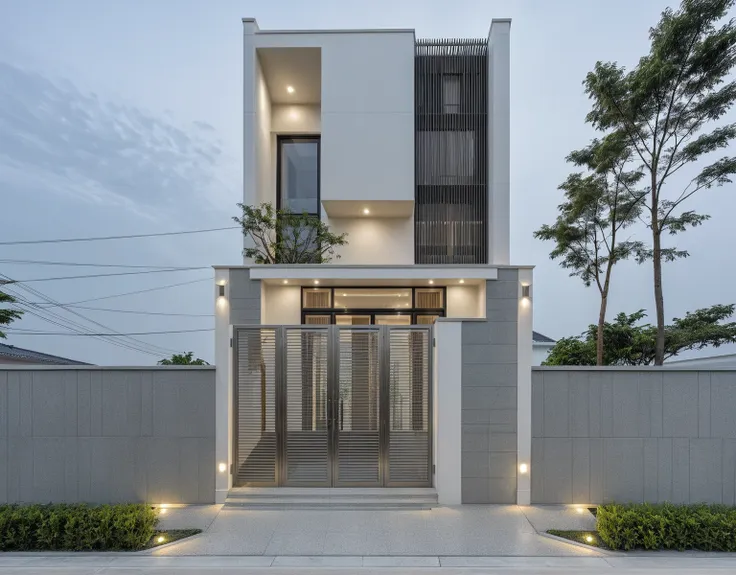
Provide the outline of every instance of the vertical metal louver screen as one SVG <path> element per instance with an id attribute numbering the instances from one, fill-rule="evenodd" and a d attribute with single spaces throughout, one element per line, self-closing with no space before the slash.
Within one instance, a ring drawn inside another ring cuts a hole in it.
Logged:
<path id="1" fill-rule="evenodd" d="M 454 264 L 487 263 L 488 207 L 488 70 L 487 42 L 481 39 L 418 40 L 416 44 L 415 65 L 415 264 Z"/>
<path id="2" fill-rule="evenodd" d="M 272 485 L 276 483 L 277 444 L 276 421 L 276 358 L 277 352 L 276 329 L 240 329 L 236 334 L 236 407 L 237 411 L 236 424 L 236 468 L 234 474 L 234 482 L 238 485 Z"/>
<path id="3" fill-rule="evenodd" d="M 395 328 L 390 331 L 389 340 L 389 362 L 390 410 L 388 483 L 393 484 L 409 483 L 414 484 L 430 483 L 431 479 L 430 470 L 430 439 L 429 416 L 430 386 L 430 330 L 419 330 L 399 329 Z"/>
<path id="4" fill-rule="evenodd" d="M 380 485 L 380 456 L 381 452 L 380 433 L 380 380 L 379 335 L 378 329 L 338 328 L 337 351 L 338 371 L 337 414 L 336 485 Z"/>
<path id="5" fill-rule="evenodd" d="M 286 412 L 286 427 L 284 435 L 285 455 L 285 484 L 325 486 L 329 484 L 328 389 L 328 333 L 326 329 L 285 328 L 284 343 L 284 372 Z"/>

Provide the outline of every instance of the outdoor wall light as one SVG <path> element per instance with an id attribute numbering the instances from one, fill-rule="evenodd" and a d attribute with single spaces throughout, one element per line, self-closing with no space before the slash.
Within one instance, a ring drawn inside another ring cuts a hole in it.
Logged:
<path id="1" fill-rule="evenodd" d="M 525 298 L 530 298 L 530 294 L 531 286 L 528 284 L 521 286 L 522 290 L 522 297 Z"/>
<path id="2" fill-rule="evenodd" d="M 219 285 L 218 286 L 218 297 L 224 297 L 225 295 L 225 285 L 221 284 Z"/>
<path id="3" fill-rule="evenodd" d="M 519 470 L 521 474 L 526 474 L 528 471 L 528 465 L 525 463 L 521 463 L 519 466 Z"/>
<path id="4" fill-rule="evenodd" d="M 218 468 L 218 469 L 220 473 L 224 473 L 227 469 L 227 467 L 226 463 L 219 463 Z"/>

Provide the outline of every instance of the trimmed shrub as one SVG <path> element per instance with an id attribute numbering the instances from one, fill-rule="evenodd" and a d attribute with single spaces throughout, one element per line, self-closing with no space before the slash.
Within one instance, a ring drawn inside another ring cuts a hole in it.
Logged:
<path id="1" fill-rule="evenodd" d="M 0 505 L 0 551 L 59 550 L 71 551 L 136 550 L 144 548 L 153 535 L 158 519 L 154 510 L 149 506 L 142 504 L 129 504 L 90 506 L 83 504 L 20 505 Z"/>
<path id="2" fill-rule="evenodd" d="M 599 506 L 597 512 L 597 528 L 600 538 L 609 548 L 617 550 L 645 549 L 649 550 L 664 549 L 684 550 L 691 549 L 710 551 L 736 551 L 736 508 L 722 505 L 678 505 L 666 503 L 662 504 L 610 504 Z"/>

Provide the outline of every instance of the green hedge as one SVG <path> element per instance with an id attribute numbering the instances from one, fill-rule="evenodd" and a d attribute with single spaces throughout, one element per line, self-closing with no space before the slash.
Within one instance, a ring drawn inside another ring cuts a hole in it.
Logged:
<path id="1" fill-rule="evenodd" d="M 736 551 L 736 508 L 720 505 L 678 505 L 667 503 L 663 504 L 609 504 L 598 507 L 597 514 L 597 528 L 600 538 L 609 548 L 619 550 L 644 549 L 650 550 L 661 549 L 719 551 Z"/>
<path id="2" fill-rule="evenodd" d="M 0 506 L 0 551 L 57 550 L 77 551 L 94 550 L 135 550 L 144 548 L 153 535 L 158 521 L 157 515 L 151 507 L 143 504 L 130 504 L 90 506 L 83 504 L 49 504 L 51 505 Z"/>

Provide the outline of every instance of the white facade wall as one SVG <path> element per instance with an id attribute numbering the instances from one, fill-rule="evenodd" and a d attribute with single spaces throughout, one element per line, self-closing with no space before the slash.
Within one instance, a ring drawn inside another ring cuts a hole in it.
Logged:
<path id="1" fill-rule="evenodd" d="M 473 318 L 484 317 L 478 315 L 480 306 L 478 301 L 479 297 L 479 287 L 470 285 L 459 285 L 455 286 L 448 286 L 446 290 L 447 303 L 446 308 L 447 318 Z"/>
<path id="2" fill-rule="evenodd" d="M 262 305 L 262 317 L 261 324 L 266 325 L 301 325 L 301 287 L 297 285 L 293 286 L 283 285 L 273 285 L 262 282 L 261 287 L 262 293 L 261 297 Z"/>
<path id="3" fill-rule="evenodd" d="M 301 104 L 273 104 L 271 108 L 271 129 L 274 135 L 279 134 L 307 134 L 312 135 L 321 133 L 321 117 L 319 105 Z M 275 154 L 273 157 L 274 175 L 275 173 Z M 275 187 L 271 193 L 275 195 Z M 276 138 L 272 138 L 274 143 Z"/>
<path id="4" fill-rule="evenodd" d="M 330 218 L 326 216 L 322 218 L 329 224 L 331 232 L 338 233 L 348 232 L 348 245 L 336 249 L 336 253 L 340 253 L 340 259 L 333 260 L 332 264 L 347 265 L 395 265 L 399 264 L 412 265 L 414 261 L 414 224 L 413 217 L 405 218 Z"/>

